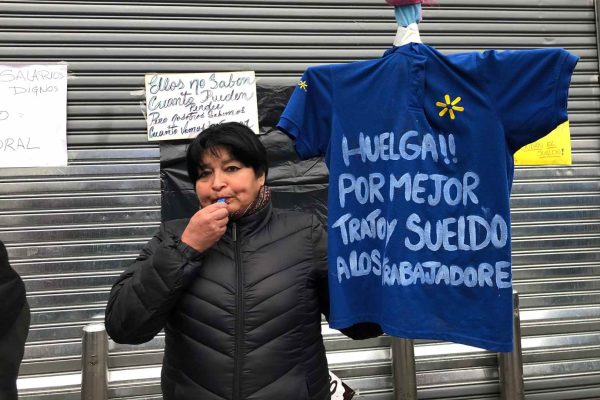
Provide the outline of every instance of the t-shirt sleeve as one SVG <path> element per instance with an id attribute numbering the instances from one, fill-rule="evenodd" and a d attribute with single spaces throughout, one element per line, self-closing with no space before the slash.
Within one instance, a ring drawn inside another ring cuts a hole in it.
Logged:
<path id="1" fill-rule="evenodd" d="M 304 159 L 316 156 L 326 155 L 329 145 L 331 129 L 331 118 L 332 102 L 331 83 L 329 66 L 310 67 L 305 72 L 295 89 L 283 113 L 277 126 L 295 140 L 295 147 L 300 158 Z"/>
<path id="2" fill-rule="evenodd" d="M 523 146 L 542 138 L 568 119 L 567 110 L 568 91 L 571 79 L 578 57 L 563 49 L 551 49 L 487 51 L 478 56 L 478 68 L 484 79 L 485 91 L 502 122 L 509 147 L 514 153 Z"/>

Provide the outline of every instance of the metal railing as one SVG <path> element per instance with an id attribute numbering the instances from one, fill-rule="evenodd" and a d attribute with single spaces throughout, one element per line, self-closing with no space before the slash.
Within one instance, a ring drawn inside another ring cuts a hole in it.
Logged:
<path id="1" fill-rule="evenodd" d="M 517 292 L 513 290 L 513 351 L 509 353 L 498 353 L 499 362 L 498 363 L 501 399 L 504 400 L 524 400 L 523 366 L 522 359 L 521 337 L 519 307 L 519 297 Z M 417 400 L 417 386 L 416 371 L 414 353 L 414 341 L 409 339 L 392 338 L 392 356 L 393 380 L 395 400 Z"/>
<path id="2" fill-rule="evenodd" d="M 108 400 L 108 337 L 104 325 L 100 323 L 94 323 L 83 328 L 82 351 L 82 377 L 81 400 Z M 513 292 L 513 336 L 514 347 L 511 353 L 499 353 L 499 369 L 501 400 L 524 400 L 524 392 L 519 305 L 519 298 L 517 292 Z M 417 386 L 414 350 L 414 343 L 413 339 L 392 338 L 392 360 L 395 400 L 417 400 Z"/>
<path id="3" fill-rule="evenodd" d="M 521 336 L 519 306 L 519 297 L 517 292 L 513 290 L 513 351 L 509 353 L 499 353 L 499 372 L 501 395 L 501 400 L 524 400 L 523 366 L 522 357 Z"/>
<path id="4" fill-rule="evenodd" d="M 417 400 L 417 395 L 416 370 L 414 352 L 414 341 L 411 339 L 407 339 L 392 337 L 392 363 L 394 383 L 395 400 Z"/>
<path id="5" fill-rule="evenodd" d="M 83 328 L 82 349 L 82 377 L 81 400 L 108 400 L 108 336 L 104 324 L 100 323 L 88 324 Z"/>

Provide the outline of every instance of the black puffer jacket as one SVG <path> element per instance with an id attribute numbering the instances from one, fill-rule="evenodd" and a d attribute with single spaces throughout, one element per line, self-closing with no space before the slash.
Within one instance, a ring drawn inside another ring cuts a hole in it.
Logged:
<path id="1" fill-rule="evenodd" d="M 306 214 L 276 210 L 269 207 L 229 225 L 226 234 L 210 249 L 202 255 L 179 241 L 188 220 L 179 220 L 166 223 L 144 249 L 139 257 L 121 276 L 111 292 L 106 314 L 106 328 L 115 342 L 136 344 L 150 340 L 164 327 L 166 338 L 162 375 L 162 387 L 164 400 L 219 400 L 228 399 L 277 400 L 316 400 L 329 399 L 327 365 L 320 327 L 321 312 L 328 312 L 326 252 L 326 234 L 315 218 Z"/>
<path id="2" fill-rule="evenodd" d="M 16 400 L 18 397 L 16 383 L 20 366 L 24 353 L 24 348 L 30 324 L 30 310 L 27 302 L 24 283 L 16 271 L 11 268 L 4 244 L 0 240 L 0 314 L 2 318 L 0 325 L 0 400 Z"/>

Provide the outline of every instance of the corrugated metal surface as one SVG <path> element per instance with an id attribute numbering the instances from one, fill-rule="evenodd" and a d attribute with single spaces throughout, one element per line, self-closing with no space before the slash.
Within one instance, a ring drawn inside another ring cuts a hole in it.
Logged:
<path id="1" fill-rule="evenodd" d="M 237 70 L 255 69 L 262 83 L 293 84 L 308 65 L 378 57 L 393 41 L 396 28 L 392 9 L 381 0 L 291 0 L 119 1 L 1 1 L 0 6 L 0 63 L 65 61 L 69 64 L 68 124 L 69 166 L 65 168 L 35 169 L 0 169 L 0 238 L 7 243 L 13 263 L 26 281 L 33 319 L 20 381 L 23 399 L 78 399 L 81 326 L 103 312 L 108 290 L 124 263 L 132 258 L 157 227 L 160 216 L 159 148 L 145 142 L 145 124 L 140 104 L 144 73 Z M 521 296 L 527 400 L 600 399 L 600 106 L 595 12 L 593 0 L 441 0 L 426 8 L 421 28 L 424 41 L 446 52 L 495 48 L 564 46 L 582 57 L 573 80 L 569 105 L 572 125 L 574 166 L 558 168 L 518 168 L 513 196 L 514 278 Z M 496 355 L 450 343 L 418 342 L 416 347 L 419 393 L 421 399 L 498 399 Z M 389 337 L 354 343 L 326 329 L 326 340 L 332 369 L 370 399 L 392 399 Z M 111 346 L 111 398 L 159 399 L 158 373 L 161 357 L 162 336 L 143 346 Z"/>

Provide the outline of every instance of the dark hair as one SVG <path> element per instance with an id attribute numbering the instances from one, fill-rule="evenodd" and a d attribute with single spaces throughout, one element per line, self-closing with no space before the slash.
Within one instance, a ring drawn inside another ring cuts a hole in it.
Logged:
<path id="1" fill-rule="evenodd" d="M 193 185 L 197 181 L 199 168 L 202 164 L 202 158 L 207 151 L 216 156 L 219 148 L 223 148 L 228 150 L 234 159 L 249 167 L 253 168 L 256 177 L 267 175 L 268 169 L 267 153 L 265 148 L 254 132 L 245 125 L 235 122 L 230 122 L 213 125 L 203 131 L 188 145 L 186 158 L 188 174 Z"/>

